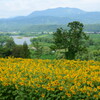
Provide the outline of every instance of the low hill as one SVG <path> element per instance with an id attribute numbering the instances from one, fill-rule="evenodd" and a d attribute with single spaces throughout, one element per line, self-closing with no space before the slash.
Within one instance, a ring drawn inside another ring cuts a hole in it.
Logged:
<path id="1" fill-rule="evenodd" d="M 52 28 L 55 25 L 64 25 L 70 22 L 75 21 L 79 21 L 83 23 L 84 24 L 100 24 L 100 12 L 88 12 L 75 8 L 71 8 L 65 7 L 67 8 L 60 8 L 62 7 L 58 8 L 50 9 L 45 10 L 32 12 L 32 13 L 27 16 L 19 16 L 14 18 L 0 19 L 0 31 L 21 31 L 23 30 L 24 32 L 24 29 L 28 31 L 30 30 L 27 30 L 33 27 L 33 29 L 34 29 L 34 25 L 36 27 L 37 25 L 38 29 L 41 25 L 49 26 L 48 25 L 50 26 L 53 25 Z M 44 28 L 43 31 L 45 31 Z M 31 29 L 33 31 L 35 30 L 33 30 Z M 36 31 L 38 31 L 37 29 Z"/>

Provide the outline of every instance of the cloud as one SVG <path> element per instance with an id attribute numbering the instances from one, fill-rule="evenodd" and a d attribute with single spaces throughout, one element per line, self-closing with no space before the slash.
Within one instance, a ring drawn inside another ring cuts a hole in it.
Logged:
<path id="1" fill-rule="evenodd" d="M 100 3 L 100 0 L 0 0 L 0 14 L 1 16 L 5 15 L 3 16 L 7 17 L 21 15 L 26 15 L 32 12 L 33 11 L 37 10 L 41 10 L 50 8 L 63 7 L 69 7 L 78 8 L 88 11 L 100 11 L 100 5 L 99 7 Z"/>

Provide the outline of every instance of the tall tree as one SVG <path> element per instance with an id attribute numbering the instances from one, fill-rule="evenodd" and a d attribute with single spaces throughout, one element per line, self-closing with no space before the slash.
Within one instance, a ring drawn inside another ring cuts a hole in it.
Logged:
<path id="1" fill-rule="evenodd" d="M 30 52 L 28 48 L 28 46 L 26 42 L 24 42 L 23 45 L 23 58 L 29 58 L 30 56 Z"/>
<path id="2" fill-rule="evenodd" d="M 25 42 L 24 41 L 23 45 L 17 45 L 13 48 L 12 52 L 12 56 L 16 57 L 17 58 L 29 58 L 30 56 L 30 54 L 27 43 Z"/>
<path id="3" fill-rule="evenodd" d="M 76 53 L 81 52 L 86 50 L 86 48 L 84 44 L 84 40 L 87 40 L 88 38 L 84 32 L 83 31 L 83 24 L 77 21 L 73 21 L 75 22 L 68 23 L 69 30 L 65 30 L 61 28 L 58 28 L 56 32 L 53 34 L 54 38 L 54 43 L 58 49 L 65 49 L 65 53 L 64 51 L 65 55 L 65 57 L 68 59 L 75 59 L 75 57 Z"/>
<path id="4" fill-rule="evenodd" d="M 5 35 L 1 36 L 0 37 L 0 47 L 3 47 L 7 42 L 7 41 L 11 39 L 11 37 L 7 36 L 3 36 Z"/>
<path id="5" fill-rule="evenodd" d="M 16 58 L 22 58 L 23 56 L 23 46 L 21 45 L 17 45 L 13 48 L 12 52 L 12 56 L 14 56 Z"/>
<path id="6" fill-rule="evenodd" d="M 43 53 L 43 48 L 41 44 L 37 41 L 36 42 L 32 42 L 33 45 L 35 49 L 35 53 L 34 54 L 36 58 L 40 58 Z"/>
<path id="7" fill-rule="evenodd" d="M 15 44 L 13 40 L 14 39 L 8 36 L 0 36 L 0 57 L 4 57 L 11 56 L 13 47 L 15 46 Z"/>
<path id="8" fill-rule="evenodd" d="M 15 43 L 13 39 L 14 38 L 11 38 L 7 40 L 5 46 L 7 48 L 11 49 L 12 51 L 13 48 L 13 46 L 14 48 L 16 44 Z"/>

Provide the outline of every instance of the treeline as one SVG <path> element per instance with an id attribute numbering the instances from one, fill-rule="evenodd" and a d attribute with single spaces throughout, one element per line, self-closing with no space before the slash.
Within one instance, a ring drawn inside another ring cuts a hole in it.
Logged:
<path id="1" fill-rule="evenodd" d="M 73 59 L 90 60 L 99 60 L 100 62 L 100 34 L 86 34 L 84 31 L 84 25 L 82 23 L 76 21 L 69 23 L 67 27 L 69 27 L 69 29 L 59 28 L 57 28 L 56 32 L 55 32 L 52 34 L 42 34 L 42 35 L 35 38 L 32 38 L 31 41 L 32 45 L 31 43 L 30 49 L 25 41 L 23 45 L 16 45 L 12 37 L 1 35 L 0 38 L 0 57 L 5 57 L 12 56 L 18 58 L 32 58 L 49 59 L 62 59 L 60 58 L 69 59 Z"/>
<path id="2" fill-rule="evenodd" d="M 62 28 L 57 28 L 59 29 L 55 32 L 53 33 L 57 33 L 57 37 L 58 37 L 56 42 L 57 44 L 57 46 L 53 45 L 55 40 L 53 34 L 48 34 L 46 37 L 45 34 L 43 38 L 43 36 L 41 37 L 31 39 L 32 44 L 33 43 L 37 43 L 37 47 L 41 46 L 42 47 L 46 47 L 41 49 L 43 50 L 39 50 L 43 52 L 41 52 L 39 57 L 41 58 L 45 58 L 43 59 L 47 58 L 45 57 L 50 58 L 50 55 L 52 55 L 51 60 L 53 56 L 55 58 L 53 59 L 58 59 L 65 58 L 64 54 L 65 54 L 65 53 L 64 50 L 65 52 L 64 48 L 66 47 L 66 51 L 69 52 L 67 51 L 68 49 L 67 45 L 68 46 L 70 47 L 70 45 L 72 45 L 71 50 L 72 48 L 75 49 L 74 46 L 77 47 L 77 43 L 78 44 L 76 40 L 80 40 L 78 38 L 79 36 L 75 36 L 75 33 L 69 33 L 72 31 L 68 31 Z M 91 34 L 86 33 L 86 34 L 88 37 L 87 41 L 85 41 L 82 39 L 81 43 L 80 41 L 81 45 L 85 45 L 84 46 L 81 50 L 81 51 L 84 50 L 83 54 L 82 52 L 78 52 L 75 54 L 75 58 L 73 59 L 89 60 L 95 60 L 100 61 L 100 34 Z M 79 51 L 77 50 L 81 48 L 77 48 L 76 51 Z M 68 54 L 67 57 L 70 54 L 68 53 L 66 53 L 67 54 Z M 74 54 L 72 53 L 71 53 L 72 55 Z M 74 38 L 77 37 L 76 39 Z M 72 42 L 69 41 L 71 40 Z M 79 34 L 80 35 L 80 31 Z M 37 54 L 39 54 L 38 52 Z"/>
<path id="3" fill-rule="evenodd" d="M 19 45 L 15 44 L 15 43 L 12 37 L 6 36 L 0 36 L 0 57 L 5 57 L 12 56 L 10 57 L 21 58 L 19 57 L 24 58 L 29 58 L 30 56 L 30 52 L 28 46 L 26 42 L 23 43 L 23 45 Z"/>
<path id="4" fill-rule="evenodd" d="M 25 32 L 23 33 L 31 32 L 46 32 L 44 31 L 49 32 L 55 32 L 57 28 L 61 27 L 65 29 L 68 29 L 68 27 L 65 27 L 68 25 L 64 24 L 66 25 L 63 24 L 59 25 L 61 24 L 55 25 L 37 25 L 27 24 L 29 25 L 25 24 L 24 25 L 20 24 L 19 25 L 13 24 L 7 25 L 5 24 L 0 24 L 0 31 L 3 32 Z M 93 32 L 100 32 L 100 24 L 85 24 L 84 27 L 84 31 Z M 30 33 L 32 34 L 34 33 Z"/>
<path id="5" fill-rule="evenodd" d="M 32 43 L 35 43 L 34 47 L 38 48 L 38 50 L 36 54 L 37 55 L 36 57 L 34 53 L 33 53 L 32 57 L 35 58 L 38 56 L 38 58 L 44 59 L 48 58 L 46 59 L 59 59 L 64 58 L 64 50 L 62 49 L 57 49 L 56 46 L 53 45 L 54 42 L 53 37 L 52 35 L 49 35 L 45 37 L 33 38 L 31 40 Z M 85 52 L 80 54 L 81 53 L 77 53 L 75 59 L 87 60 L 91 60 L 100 61 L 100 42 L 99 37 L 100 39 L 100 34 L 88 34 L 86 35 L 90 37 L 89 38 L 88 40 L 84 42 L 84 44 L 87 49 Z M 32 52 L 34 52 L 34 51 L 33 49 Z M 61 36 L 60 37 L 61 39 Z M 61 41 L 60 42 L 61 44 Z M 35 51 L 36 53 L 36 50 Z"/>

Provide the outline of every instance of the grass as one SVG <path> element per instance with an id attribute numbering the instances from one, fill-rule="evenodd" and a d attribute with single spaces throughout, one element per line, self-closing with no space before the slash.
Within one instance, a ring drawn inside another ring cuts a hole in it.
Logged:
<path id="1" fill-rule="evenodd" d="M 24 37 L 17 37 L 17 39 L 22 39 Z"/>

